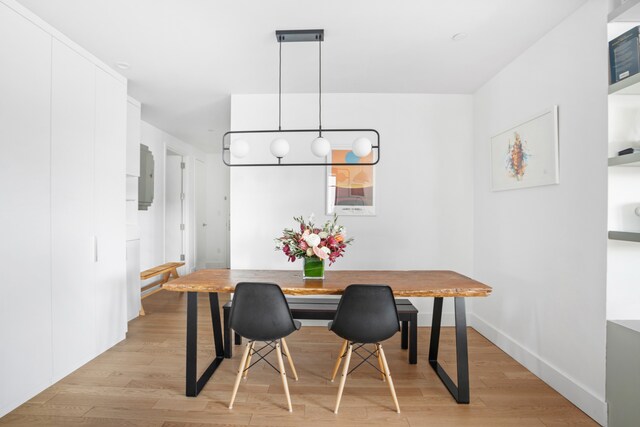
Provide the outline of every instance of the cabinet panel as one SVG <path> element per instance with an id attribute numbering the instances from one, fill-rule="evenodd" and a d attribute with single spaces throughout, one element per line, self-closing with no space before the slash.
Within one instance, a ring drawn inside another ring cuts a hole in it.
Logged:
<path id="1" fill-rule="evenodd" d="M 96 356 L 94 310 L 94 274 L 93 177 L 95 85 L 95 66 L 77 53 L 54 39 L 52 54 L 52 81 L 51 186 L 52 208 L 52 278 L 53 380 L 57 381 Z"/>
<path id="2" fill-rule="evenodd" d="M 127 270 L 127 320 L 130 320 L 138 316 L 141 307 L 140 274 L 140 240 L 130 240 L 126 242 Z"/>
<path id="3" fill-rule="evenodd" d="M 127 97 L 125 86 L 103 71 L 96 68 L 96 108 L 94 168 L 95 226 L 97 241 L 97 258 L 95 274 L 95 310 L 97 351 L 102 352 L 124 338 L 126 330 L 126 212 L 125 207 L 126 193 L 125 188 Z"/>
<path id="4" fill-rule="evenodd" d="M 140 172 L 140 151 L 141 129 L 141 107 L 131 102 L 127 102 L 127 135 L 126 174 L 129 176 L 139 176 Z"/>
<path id="5" fill-rule="evenodd" d="M 50 384 L 52 372 L 51 351 L 51 295 L 50 291 L 51 247 L 50 208 L 50 141 L 51 37 L 0 2 L 0 142 L 2 149 L 0 156 L 0 223 L 3 227 L 0 242 L 0 266 L 2 273 L 0 304 L 0 417 Z"/>

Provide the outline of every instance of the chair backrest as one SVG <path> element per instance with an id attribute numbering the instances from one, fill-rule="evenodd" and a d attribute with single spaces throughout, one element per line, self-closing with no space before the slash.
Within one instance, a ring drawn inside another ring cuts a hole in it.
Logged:
<path id="1" fill-rule="evenodd" d="M 261 283 L 244 282 L 236 284 L 230 315 L 230 327 L 240 335 L 250 340 L 267 341 L 275 340 L 287 336 L 296 330 L 295 325 L 289 307 L 280 287 L 272 283 Z"/>
<path id="2" fill-rule="evenodd" d="M 331 325 L 331 330 L 342 338 L 359 343 L 375 343 L 388 339 L 400 330 L 398 314 L 393 293 L 390 287 L 385 285 L 372 285 L 354 284 L 346 288 L 339 303 L 335 317 Z"/>

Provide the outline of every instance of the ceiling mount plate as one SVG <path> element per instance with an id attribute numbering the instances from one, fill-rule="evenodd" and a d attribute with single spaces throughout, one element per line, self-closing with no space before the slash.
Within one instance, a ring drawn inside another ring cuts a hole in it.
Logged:
<path id="1" fill-rule="evenodd" d="M 324 41 L 324 29 L 313 29 L 311 30 L 276 30 L 276 37 L 278 42 L 305 42 L 320 41 Z"/>

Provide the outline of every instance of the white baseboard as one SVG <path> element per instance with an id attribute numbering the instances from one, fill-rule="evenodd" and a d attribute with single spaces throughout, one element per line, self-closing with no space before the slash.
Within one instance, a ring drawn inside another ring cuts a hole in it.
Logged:
<path id="1" fill-rule="evenodd" d="M 223 269 L 227 268 L 226 263 L 224 262 L 206 262 L 205 264 L 205 268 L 208 269 Z"/>
<path id="2" fill-rule="evenodd" d="M 577 381 L 526 348 L 475 314 L 468 313 L 468 324 L 542 380 L 557 391 L 601 425 L 607 426 L 607 403 L 595 395 Z"/>

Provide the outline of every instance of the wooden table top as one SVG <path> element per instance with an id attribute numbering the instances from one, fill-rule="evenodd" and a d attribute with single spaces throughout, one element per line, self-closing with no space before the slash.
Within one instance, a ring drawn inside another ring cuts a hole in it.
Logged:
<path id="1" fill-rule="evenodd" d="M 233 292 L 236 284 L 242 282 L 266 282 L 277 283 L 287 295 L 340 295 L 349 284 L 385 284 L 392 288 L 395 296 L 402 297 L 481 297 L 491 294 L 492 288 L 453 271 L 395 271 L 361 270 L 326 271 L 324 280 L 302 280 L 302 271 L 288 270 L 239 270 L 218 269 L 214 270 L 200 270 L 164 284 L 162 288 L 169 291 L 186 292 L 211 292 L 226 293 Z"/>

